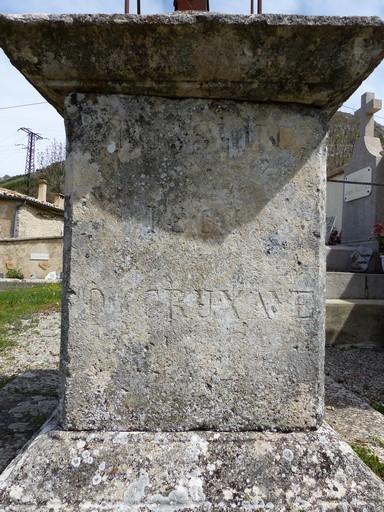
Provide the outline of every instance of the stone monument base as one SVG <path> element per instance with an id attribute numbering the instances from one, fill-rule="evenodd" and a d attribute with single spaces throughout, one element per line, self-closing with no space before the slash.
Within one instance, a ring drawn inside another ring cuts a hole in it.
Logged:
<path id="1" fill-rule="evenodd" d="M 327 272 L 358 272 L 351 267 L 351 256 L 359 247 L 363 247 L 366 249 L 372 249 L 373 253 L 366 270 L 360 273 L 373 274 L 382 273 L 381 263 L 377 246 L 377 243 L 367 242 L 362 242 L 361 244 L 351 245 L 344 245 L 326 246 L 326 264 Z"/>
<path id="2" fill-rule="evenodd" d="M 384 485 L 355 455 L 348 445 L 327 425 L 316 431 L 289 433 L 259 433 L 255 432 L 223 433 L 196 431 L 178 433 L 104 432 L 97 433 L 63 431 L 46 428 L 5 471 L 0 479 L 0 512 L 83 512 L 109 511 L 130 512 L 159 511 L 165 512 L 188 511 L 269 511 L 326 512 L 330 511 L 361 512 L 379 512 L 384 510 Z"/>

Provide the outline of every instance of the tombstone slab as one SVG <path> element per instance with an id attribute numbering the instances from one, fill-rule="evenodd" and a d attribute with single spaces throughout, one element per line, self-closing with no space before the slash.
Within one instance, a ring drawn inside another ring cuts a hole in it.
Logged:
<path id="1" fill-rule="evenodd" d="M 382 101 L 376 98 L 374 93 L 367 92 L 361 97 L 361 108 L 354 114 L 361 118 L 360 134 L 355 143 L 351 159 L 345 172 L 342 236 L 342 243 L 354 245 L 366 245 L 376 247 L 372 233 L 373 225 L 382 221 L 384 217 L 384 199 L 383 192 L 384 180 L 383 176 L 384 166 L 383 149 L 380 139 L 374 136 L 374 114 L 382 108 Z M 364 182 L 364 185 L 359 185 L 358 182 Z"/>
<path id="2" fill-rule="evenodd" d="M 328 115 L 336 109 L 384 56 L 384 24 L 380 19 L 229 16 L 191 14 L 147 17 L 116 16 L 0 17 L 0 43 L 29 80 L 64 114 L 67 129 L 65 270 L 61 366 L 64 386 L 58 422 L 67 431 L 42 434 L 3 479 L 2 496 L 7 510 L 83 510 L 250 510 L 297 507 L 371 507 L 382 501 L 383 485 L 375 479 L 359 491 L 358 502 L 347 488 L 368 475 L 347 448 L 340 448 L 334 432 L 321 429 L 323 410 L 325 175 L 325 141 Z M 279 486 L 291 470 L 307 482 L 299 487 L 295 476 Z M 36 451 L 41 453 L 46 464 L 35 472 Z M 44 485 L 57 490 L 53 499 L 41 491 Z M 321 475 L 331 452 L 335 460 L 326 466 L 328 480 Z M 57 483 L 62 479 L 73 483 L 67 488 Z M 108 488 L 98 484 L 114 481 Z"/>

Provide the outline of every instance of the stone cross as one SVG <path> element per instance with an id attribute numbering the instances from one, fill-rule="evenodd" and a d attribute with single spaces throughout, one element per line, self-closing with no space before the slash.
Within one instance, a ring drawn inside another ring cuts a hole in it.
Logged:
<path id="1" fill-rule="evenodd" d="M 169 16 L 98 16 L 22 18 L 0 16 L 0 42 L 34 85 L 64 114 L 67 129 L 65 266 L 61 364 L 63 387 L 59 416 L 61 429 L 45 432 L 35 441 L 0 490 L 0 502 L 8 512 L 54 510 L 60 512 L 96 511 L 125 512 L 212 512 L 272 510 L 336 510 L 341 495 L 345 509 L 355 502 L 358 487 L 359 507 L 379 511 L 381 482 L 369 480 L 368 471 L 323 422 L 325 174 L 327 118 L 351 93 L 351 74 L 364 77 L 384 55 L 384 23 L 380 20 L 347 22 L 343 19 L 179 13 Z M 328 58 L 338 48 L 338 60 Z M 373 44 L 377 52 L 366 51 Z"/>
<path id="2" fill-rule="evenodd" d="M 370 137 L 374 137 L 374 114 L 382 109 L 382 101 L 378 99 L 375 99 L 375 93 L 368 92 L 363 94 L 361 98 L 361 108 L 356 111 L 354 115 L 361 118 L 360 131 L 360 136 L 362 137 L 366 136 Z"/>
<path id="3" fill-rule="evenodd" d="M 375 98 L 375 93 L 367 92 L 361 96 L 361 108 L 354 114 L 361 118 L 360 129 L 360 135 L 355 142 L 352 155 L 344 175 L 345 180 L 342 219 L 342 243 L 350 245 L 362 245 L 376 250 L 377 242 L 373 240 L 372 231 L 372 225 L 382 221 L 384 215 L 384 203 L 381 186 L 351 184 L 347 182 L 358 182 L 383 184 L 383 169 L 384 161 L 382 153 L 383 149 L 379 138 L 374 137 L 374 114 L 382 108 L 382 101 Z M 381 270 L 378 262 L 376 262 L 377 271 Z M 371 272 L 376 263 L 372 260 Z"/>

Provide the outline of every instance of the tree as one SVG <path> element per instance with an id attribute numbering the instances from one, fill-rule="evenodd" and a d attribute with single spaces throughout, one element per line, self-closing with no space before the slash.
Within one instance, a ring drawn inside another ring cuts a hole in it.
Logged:
<path id="1" fill-rule="evenodd" d="M 53 138 L 53 141 L 48 145 L 44 151 L 39 151 L 37 155 L 38 165 L 40 169 L 47 167 L 55 163 L 60 163 L 64 162 L 66 153 L 65 148 L 65 144 Z"/>
<path id="2" fill-rule="evenodd" d="M 51 194 L 58 193 L 63 193 L 64 189 L 64 174 L 65 152 L 65 144 L 54 139 L 46 148 L 45 151 L 38 152 L 37 158 L 39 169 L 36 174 L 36 178 L 41 179 L 45 179 L 49 182 L 48 196 L 52 201 Z"/>
<path id="3" fill-rule="evenodd" d="M 349 163 L 352 155 L 354 145 L 359 135 L 360 125 L 360 120 L 351 114 L 337 111 L 330 121 L 329 126 L 328 147 L 327 170 L 328 176 L 333 171 Z M 381 125 L 375 122 L 375 137 L 379 137 L 384 146 L 384 127 Z"/>

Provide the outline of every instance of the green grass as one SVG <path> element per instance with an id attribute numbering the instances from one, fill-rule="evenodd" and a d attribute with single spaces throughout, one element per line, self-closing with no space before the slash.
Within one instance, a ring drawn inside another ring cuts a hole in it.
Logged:
<path id="1" fill-rule="evenodd" d="M 39 411 L 35 411 L 33 412 L 29 411 L 28 414 L 33 425 L 35 429 L 39 429 L 46 421 L 49 417 L 51 415 L 46 413 L 44 414 Z"/>
<path id="2" fill-rule="evenodd" d="M 351 445 L 352 448 L 362 461 L 378 476 L 384 481 L 384 464 L 380 462 L 380 461 L 376 454 L 372 450 L 365 446 L 359 445 Z"/>
<path id="3" fill-rule="evenodd" d="M 372 404 L 372 407 L 380 413 L 384 415 L 384 404 L 377 403 L 373 403 L 375 404 Z"/>
<path id="4" fill-rule="evenodd" d="M 383 448 L 384 448 L 384 440 L 383 442 L 380 438 L 374 437 L 373 439 L 372 437 L 372 441 L 377 445 Z"/>
<path id="5" fill-rule="evenodd" d="M 1 389 L 7 385 L 9 383 L 13 381 L 16 377 L 16 375 L 13 375 L 9 377 L 3 376 L 0 377 L 0 389 Z"/>
<path id="6" fill-rule="evenodd" d="M 14 344 L 10 337 L 11 332 L 15 334 L 23 329 L 23 320 L 30 320 L 35 314 L 59 310 L 61 301 L 61 285 L 59 282 L 40 286 L 34 286 L 26 288 L 8 289 L 0 292 L 0 352 L 6 348 Z M 34 325 L 32 321 L 31 327 Z"/>

